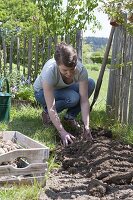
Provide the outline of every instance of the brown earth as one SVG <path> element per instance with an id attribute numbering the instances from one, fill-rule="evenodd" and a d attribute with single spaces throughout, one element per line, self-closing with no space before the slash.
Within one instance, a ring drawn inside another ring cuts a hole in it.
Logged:
<path id="1" fill-rule="evenodd" d="M 72 199 L 81 200 L 115 200 L 120 199 L 133 200 L 133 148 L 130 146 L 118 141 L 112 139 L 112 135 L 110 131 L 102 130 L 92 130 L 92 134 L 94 138 L 94 142 L 84 141 L 79 139 L 73 144 L 65 148 L 62 147 L 58 148 L 56 160 L 62 163 L 62 167 L 57 170 L 53 170 L 48 179 L 46 183 L 45 193 L 40 193 L 40 200 L 59 199 L 63 199 L 68 200 Z"/>

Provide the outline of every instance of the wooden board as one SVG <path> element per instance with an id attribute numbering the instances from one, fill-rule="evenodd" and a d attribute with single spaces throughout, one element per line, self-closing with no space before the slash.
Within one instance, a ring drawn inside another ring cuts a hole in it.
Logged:
<path id="1" fill-rule="evenodd" d="M 45 174 L 45 173 L 47 169 L 47 163 L 36 163 L 32 164 L 29 164 L 27 167 L 23 168 L 16 168 L 12 166 L 8 165 L 2 166 L 0 166 L 0 177 L 5 176 L 10 176 L 14 175 L 12 176 L 27 175 L 34 175 L 39 173 L 41 174 Z"/>
<path id="2" fill-rule="evenodd" d="M 4 135 L 3 136 L 3 140 L 14 140 L 18 143 L 19 143 L 25 147 L 26 148 L 42 148 L 49 149 L 49 148 L 45 146 L 37 141 L 36 141 L 21 133 L 17 131 L 0 131 L 0 134 Z"/>
<path id="3" fill-rule="evenodd" d="M 2 162 L 8 162 L 8 161 L 10 162 L 18 158 L 26 158 L 26 160 L 30 163 L 39 163 L 39 162 L 41 163 L 48 159 L 48 155 L 49 154 L 45 153 L 45 149 L 38 149 L 40 148 L 36 149 L 35 148 L 33 149 L 20 149 L 14 150 L 4 154 L 0 155 L 0 164 L 1 166 Z"/>

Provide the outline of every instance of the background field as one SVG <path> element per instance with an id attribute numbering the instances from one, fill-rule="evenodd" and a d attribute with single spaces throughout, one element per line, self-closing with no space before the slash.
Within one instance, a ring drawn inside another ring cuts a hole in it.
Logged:
<path id="1" fill-rule="evenodd" d="M 103 108 L 105 108 L 106 104 L 107 91 L 108 87 L 109 72 L 107 69 L 104 74 L 102 83 L 101 88 L 99 94 L 99 96 L 95 105 L 94 104 L 94 108 L 98 107 L 96 108 L 100 109 L 100 107 Z M 89 70 L 89 76 L 92 77 L 96 82 L 97 80 L 99 75 L 99 71 Z"/>

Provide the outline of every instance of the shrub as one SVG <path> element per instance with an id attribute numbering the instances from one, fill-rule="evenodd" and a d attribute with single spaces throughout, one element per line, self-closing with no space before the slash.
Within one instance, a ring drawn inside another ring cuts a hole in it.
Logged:
<path id="1" fill-rule="evenodd" d="M 100 55 L 93 55 L 89 58 L 94 62 L 92 63 L 102 63 L 104 57 Z M 110 64 L 111 62 L 111 57 L 108 57 L 107 64 Z"/>
<path id="2" fill-rule="evenodd" d="M 29 86 L 23 85 L 21 86 L 20 86 L 18 91 L 17 91 L 15 95 L 15 99 L 24 100 L 28 101 L 29 102 L 34 103 L 35 100 L 34 95 L 33 87 L 30 85 L 31 86 L 27 85 Z"/>
<path id="3" fill-rule="evenodd" d="M 23 75 L 21 77 L 20 74 L 17 72 L 13 72 L 13 74 L 12 72 L 8 78 L 10 83 L 10 87 L 11 93 L 13 98 L 19 100 L 26 100 L 27 102 L 34 103 L 35 101 L 34 95 L 34 91 L 30 80 L 30 75 L 27 80 Z"/>

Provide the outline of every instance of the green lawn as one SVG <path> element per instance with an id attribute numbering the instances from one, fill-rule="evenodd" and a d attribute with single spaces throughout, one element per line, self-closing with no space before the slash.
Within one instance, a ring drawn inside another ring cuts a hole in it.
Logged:
<path id="1" fill-rule="evenodd" d="M 106 104 L 106 100 L 107 94 L 108 84 L 109 74 L 108 70 L 106 71 L 105 72 L 103 78 L 102 84 L 101 87 L 98 98 L 94 106 L 94 109 L 99 109 L 97 110 L 105 108 Z M 89 74 L 89 76 L 95 80 L 96 83 L 99 75 L 99 71 L 88 70 Z M 92 101 L 92 98 L 91 99 Z"/>
<path id="2" fill-rule="evenodd" d="M 5 186 L 3 189 L 0 189 L 0 200 L 38 200 L 40 190 L 40 186 L 35 183 L 36 184 L 32 185 L 32 188 L 30 185 L 28 186 L 29 185 L 25 186 L 27 185 L 23 186 L 25 185 L 21 186 L 14 186 L 9 188 Z"/>

